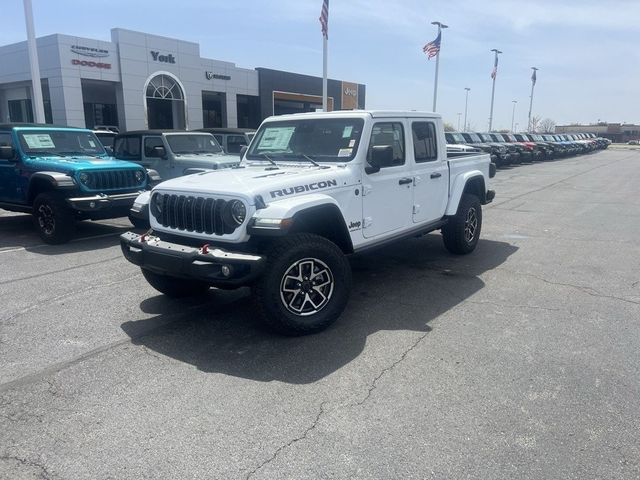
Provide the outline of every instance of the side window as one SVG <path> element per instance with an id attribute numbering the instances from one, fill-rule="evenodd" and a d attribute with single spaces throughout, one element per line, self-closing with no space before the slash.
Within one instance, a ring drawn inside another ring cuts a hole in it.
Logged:
<path id="1" fill-rule="evenodd" d="M 6 132 L 8 133 L 0 133 L 0 146 L 14 146 L 12 137 L 11 133 Z"/>
<path id="2" fill-rule="evenodd" d="M 164 146 L 163 142 L 161 137 L 145 137 L 144 142 L 144 153 L 145 157 L 153 157 L 153 148 L 160 146 Z"/>
<path id="3" fill-rule="evenodd" d="M 236 135 L 231 135 L 227 137 L 227 141 L 228 153 L 240 153 L 241 148 L 247 144 L 244 136 Z"/>
<path id="4" fill-rule="evenodd" d="M 140 146 L 141 142 L 140 137 L 128 136 L 117 138 L 115 142 L 115 157 L 120 159 L 133 160 L 139 160 L 141 157 L 141 151 Z"/>
<path id="5" fill-rule="evenodd" d="M 405 161 L 404 133 L 402 123 L 377 123 L 373 126 L 368 153 L 368 159 L 371 159 L 372 151 L 374 146 L 391 146 L 393 151 L 393 158 L 390 164 L 386 165 L 381 165 L 381 167 L 387 167 L 403 165 Z"/>
<path id="6" fill-rule="evenodd" d="M 430 122 L 412 122 L 412 128 L 414 151 L 415 159 L 416 163 L 430 162 L 438 159 L 436 134 L 435 125 Z"/>

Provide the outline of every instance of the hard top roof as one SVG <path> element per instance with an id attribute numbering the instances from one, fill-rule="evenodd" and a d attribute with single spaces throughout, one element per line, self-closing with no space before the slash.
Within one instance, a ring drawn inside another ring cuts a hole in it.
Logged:
<path id="1" fill-rule="evenodd" d="M 152 129 L 148 130 L 135 130 L 123 132 L 119 133 L 118 136 L 137 135 L 151 135 L 174 134 L 206 134 L 207 132 L 191 130 L 160 129 Z"/>

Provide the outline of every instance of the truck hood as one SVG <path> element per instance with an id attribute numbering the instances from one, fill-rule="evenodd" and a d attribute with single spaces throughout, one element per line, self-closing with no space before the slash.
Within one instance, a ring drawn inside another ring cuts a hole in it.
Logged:
<path id="1" fill-rule="evenodd" d="M 188 163 L 192 168 L 222 168 L 235 165 L 239 163 L 240 159 L 239 157 L 225 154 L 177 154 L 175 157 L 175 161 Z"/>
<path id="2" fill-rule="evenodd" d="M 355 184 L 357 180 L 350 170 L 340 165 L 323 165 L 319 167 L 307 164 L 285 164 L 279 163 L 277 168 L 264 162 L 259 164 L 246 164 L 238 168 L 233 168 L 217 170 L 179 177 L 163 182 L 154 188 L 155 191 L 190 194 L 217 195 L 236 197 L 243 197 L 252 204 L 258 194 L 266 204 L 276 200 L 309 193 L 319 193 L 328 190 Z"/>
<path id="3" fill-rule="evenodd" d="M 140 166 L 131 162 L 119 160 L 106 156 L 99 157 L 91 156 L 69 156 L 65 157 L 51 156 L 46 157 L 31 157 L 29 163 L 40 170 L 47 171 L 54 171 L 69 174 L 81 171 L 106 170 L 117 170 L 140 169 Z"/>

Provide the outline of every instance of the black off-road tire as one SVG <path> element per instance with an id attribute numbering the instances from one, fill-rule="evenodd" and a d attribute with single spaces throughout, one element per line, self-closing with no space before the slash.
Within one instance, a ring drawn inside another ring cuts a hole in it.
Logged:
<path id="1" fill-rule="evenodd" d="M 463 194 L 461 199 L 455 216 L 450 217 L 446 225 L 442 227 L 442 232 L 444 244 L 448 251 L 454 254 L 466 254 L 470 253 L 476 248 L 480 235 L 482 223 L 482 212 L 480 202 L 477 196 L 470 194 Z"/>
<path id="2" fill-rule="evenodd" d="M 330 241 L 317 235 L 300 232 L 275 241 L 266 252 L 267 260 L 263 274 L 258 280 L 253 291 L 258 309 L 265 323 L 276 332 L 290 336 L 297 336 L 315 333 L 325 329 L 337 320 L 345 308 L 349 298 L 352 280 L 351 267 L 346 257 L 339 247 Z M 300 283 L 294 279 L 293 275 L 301 277 Z M 299 293 L 295 293 L 286 289 L 298 289 Z"/>
<path id="3" fill-rule="evenodd" d="M 206 283 L 196 280 L 183 279 L 166 275 L 162 275 L 143 268 L 142 271 L 143 275 L 149 284 L 155 289 L 167 296 L 173 298 L 181 298 L 202 295 L 208 291 L 210 286 Z"/>
<path id="4" fill-rule="evenodd" d="M 55 192 L 45 192 L 36 196 L 33 205 L 33 215 L 34 225 L 38 233 L 44 242 L 51 244 L 60 244 L 68 242 L 75 235 L 76 224 L 76 220 L 73 212 L 66 203 L 63 196 Z"/>

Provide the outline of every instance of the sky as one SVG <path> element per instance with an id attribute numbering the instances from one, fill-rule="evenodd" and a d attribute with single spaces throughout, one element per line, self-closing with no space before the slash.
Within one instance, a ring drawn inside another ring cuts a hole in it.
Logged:
<path id="1" fill-rule="evenodd" d="M 428 61 L 421 47 L 436 36 L 437 30 L 430 22 L 439 20 L 450 27 L 443 31 L 437 109 L 454 128 L 464 116 L 465 87 L 469 87 L 468 122 L 473 130 L 487 130 L 490 106 L 493 47 L 502 51 L 496 82 L 493 129 L 511 129 L 513 106 L 516 99 L 515 121 L 522 129 L 527 125 L 532 65 L 539 68 L 534 96 L 533 115 L 554 120 L 557 124 L 607 122 L 640 123 L 640 0 L 331 0 L 329 27 L 329 77 L 366 84 L 366 109 L 432 110 L 435 58 Z M 265 67 L 322 76 L 322 38 L 318 19 L 322 0 L 110 0 L 106 2 L 79 0 L 33 0 L 36 36 L 60 33 L 110 41 L 110 28 L 125 28 L 199 43 L 202 57 L 233 62 L 243 68 Z M 0 31 L 0 45 L 22 41 L 26 38 L 22 0 L 1 0 L 3 25 Z"/>

